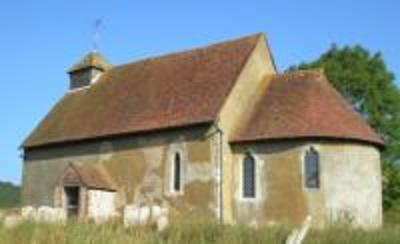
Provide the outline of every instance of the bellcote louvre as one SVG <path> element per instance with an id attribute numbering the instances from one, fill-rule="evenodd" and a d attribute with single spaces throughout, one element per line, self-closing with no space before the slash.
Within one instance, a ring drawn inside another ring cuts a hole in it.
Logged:
<path id="1" fill-rule="evenodd" d="M 100 75 L 106 71 L 111 68 L 111 65 L 104 59 L 102 55 L 96 52 L 91 52 L 85 56 L 81 61 L 74 65 L 68 71 L 70 78 L 70 91 L 75 89 L 84 87 L 89 86 L 98 79 Z"/>

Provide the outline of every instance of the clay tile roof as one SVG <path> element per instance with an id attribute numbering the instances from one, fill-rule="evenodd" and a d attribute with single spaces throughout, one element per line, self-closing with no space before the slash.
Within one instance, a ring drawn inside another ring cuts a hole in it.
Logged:
<path id="1" fill-rule="evenodd" d="M 64 142 L 95 138 L 106 136 L 155 130 L 213 122 L 248 58 L 255 47 L 261 34 L 254 35 L 201 48 L 144 60 L 129 64 L 115 67 L 105 72 L 90 88 L 73 91 L 66 94 L 25 141 L 22 145 L 26 148 Z"/>
<path id="2" fill-rule="evenodd" d="M 95 52 L 91 52 L 85 56 L 81 61 L 71 67 L 68 71 L 68 73 L 72 73 L 81 70 L 88 68 L 97 68 L 101 70 L 106 70 L 111 68 L 111 66 L 100 53 Z"/>
<path id="3" fill-rule="evenodd" d="M 101 166 L 89 165 L 85 165 L 71 164 L 71 165 L 76 171 L 79 176 L 80 179 L 82 184 L 91 189 L 102 189 L 114 191 L 117 189 L 116 184 L 112 181 L 110 176 L 106 174 L 106 170 L 101 170 Z"/>
<path id="4" fill-rule="evenodd" d="M 271 79 L 268 87 L 253 113 L 252 117 L 244 127 L 231 142 L 240 142 L 277 139 L 308 138 L 324 138 L 345 139 L 362 141 L 382 146 L 384 142 L 351 107 L 332 86 L 322 72 L 314 71 L 303 71 L 286 74 L 279 74 L 265 79 Z"/>

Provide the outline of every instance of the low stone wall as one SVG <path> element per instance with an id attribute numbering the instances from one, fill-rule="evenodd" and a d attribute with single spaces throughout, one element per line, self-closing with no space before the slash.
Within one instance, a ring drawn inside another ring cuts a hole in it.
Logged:
<path id="1" fill-rule="evenodd" d="M 169 211 L 168 207 L 158 206 L 159 205 L 145 206 L 140 206 L 132 205 L 130 206 L 126 206 L 124 210 L 124 215 L 123 222 L 125 227 L 138 226 L 148 225 L 152 226 L 156 226 L 157 230 L 160 231 L 164 230 L 168 226 L 169 220 Z"/>
<path id="2" fill-rule="evenodd" d="M 55 224 L 66 224 L 67 218 L 66 211 L 61 208 L 54 208 L 47 206 L 42 206 L 38 208 L 35 208 L 31 206 L 27 206 L 20 209 L 16 209 L 11 212 L 4 214 L 3 219 L 3 223 L 5 227 L 10 228 L 17 226 L 24 221 L 28 221 L 44 223 Z"/>
<path id="3" fill-rule="evenodd" d="M 93 220 L 96 222 L 103 222 L 113 218 L 119 217 L 115 207 L 116 197 L 116 193 L 107 191 L 97 190 L 88 190 L 88 218 Z"/>

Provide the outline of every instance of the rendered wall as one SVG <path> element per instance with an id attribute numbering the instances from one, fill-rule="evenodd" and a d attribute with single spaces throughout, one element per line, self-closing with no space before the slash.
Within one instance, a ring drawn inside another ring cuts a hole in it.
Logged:
<path id="1" fill-rule="evenodd" d="M 371 146 L 352 143 L 317 142 L 290 142 L 262 143 L 249 145 L 235 146 L 234 153 L 234 192 L 233 213 L 235 222 L 249 224 L 266 224 L 277 223 L 300 224 L 309 214 L 313 218 L 312 222 L 315 227 L 322 227 L 340 221 L 367 228 L 374 228 L 382 225 L 382 206 L 380 156 L 379 152 L 375 147 Z M 304 187 L 303 163 L 304 153 L 311 146 L 318 150 L 320 157 L 320 189 L 308 189 Z M 242 161 L 246 152 L 251 152 L 256 160 L 256 199 L 243 199 L 242 194 Z"/>
<path id="2" fill-rule="evenodd" d="M 117 210 L 121 211 L 124 206 L 130 204 L 145 204 L 154 203 L 167 205 L 177 212 L 192 211 L 201 211 L 204 215 L 213 215 L 218 212 L 216 178 L 217 166 L 216 139 L 215 135 L 209 133 L 209 127 L 194 127 L 186 129 L 155 133 L 141 136 L 133 136 L 116 139 L 66 145 L 57 147 L 38 149 L 26 151 L 23 173 L 23 204 L 36 206 L 47 205 L 54 206 L 55 187 L 58 179 L 70 162 L 79 163 L 102 164 L 118 187 L 116 205 Z M 170 169 L 174 154 L 178 151 L 182 153 L 184 193 L 180 195 L 171 194 L 169 186 L 171 180 Z"/>
<path id="3" fill-rule="evenodd" d="M 268 79 L 263 79 L 267 75 L 275 74 L 276 72 L 272 58 L 266 42 L 265 36 L 261 36 L 255 48 L 243 68 L 233 88 L 227 98 L 220 112 L 218 125 L 223 132 L 222 144 L 223 158 L 223 182 L 222 186 L 223 190 L 223 219 L 225 223 L 231 223 L 233 220 L 232 200 L 233 198 L 232 193 L 234 189 L 233 182 L 233 162 L 231 149 L 229 142 L 233 137 L 247 122 L 250 118 L 253 109 L 261 97 L 264 90 L 269 84 Z"/>

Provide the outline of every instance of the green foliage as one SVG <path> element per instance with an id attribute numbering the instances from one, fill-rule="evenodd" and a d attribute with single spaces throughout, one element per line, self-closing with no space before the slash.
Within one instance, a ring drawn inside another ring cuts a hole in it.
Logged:
<path id="1" fill-rule="evenodd" d="M 16 207 L 19 205 L 20 201 L 20 187 L 18 186 L 12 185 L 14 184 L 4 182 L 0 182 L 0 208 L 11 208 Z"/>
<path id="2" fill-rule="evenodd" d="M 398 166 L 400 162 L 400 91 L 394 82 L 395 78 L 392 72 L 389 71 L 380 53 L 371 54 L 368 50 L 360 46 L 347 46 L 340 48 L 333 44 L 330 49 L 324 53 L 316 60 L 309 63 L 305 63 L 289 68 L 289 71 L 318 68 L 322 68 L 330 81 L 377 132 L 381 134 L 385 141 L 386 147 L 382 154 L 383 162 L 383 173 L 384 177 L 383 184 L 384 206 L 386 210 L 393 208 L 400 203 L 400 174 Z"/>
<path id="3" fill-rule="evenodd" d="M 397 165 L 386 161 L 383 165 L 383 196 L 384 206 L 386 210 L 397 211 L 400 213 L 400 170 L 398 164 Z"/>

